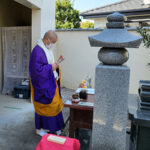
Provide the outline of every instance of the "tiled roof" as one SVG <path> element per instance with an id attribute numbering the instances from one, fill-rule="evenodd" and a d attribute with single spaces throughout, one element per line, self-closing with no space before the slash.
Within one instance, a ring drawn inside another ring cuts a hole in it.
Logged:
<path id="1" fill-rule="evenodd" d="M 103 13 L 117 11 L 129 10 L 138 9 L 149 8 L 149 5 L 144 4 L 144 0 L 123 0 L 112 4 L 106 5 L 102 7 L 100 7 L 93 9 L 80 13 L 80 15 L 85 15 L 99 13 Z"/>

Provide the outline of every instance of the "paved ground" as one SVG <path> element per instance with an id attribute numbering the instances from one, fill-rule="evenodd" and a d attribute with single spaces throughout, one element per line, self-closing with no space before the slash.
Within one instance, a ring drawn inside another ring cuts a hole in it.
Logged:
<path id="1" fill-rule="evenodd" d="M 34 119 L 34 109 L 32 104 L 30 100 L 20 99 L 16 99 L 10 96 L 8 96 L 0 95 L 0 150 L 34 150 L 38 142 L 40 141 L 41 137 L 35 134 Z M 89 150 L 91 138 L 91 131 L 82 129 L 80 129 L 80 132 L 79 137 L 75 137 L 80 140 L 81 145 L 81 149 L 79 150 Z M 69 99 L 68 98 L 75 91 L 64 88 L 62 90 L 62 94 L 63 100 Z M 64 120 L 66 121 L 69 115 L 69 110 L 65 107 L 63 111 L 64 116 Z M 66 127 L 64 129 L 63 134 L 64 136 L 68 136 L 68 123 L 66 123 Z M 127 140 L 129 139 L 128 137 Z"/>
<path id="2" fill-rule="evenodd" d="M 34 117 L 34 111 L 32 103 L 31 104 L 30 100 L 20 99 L 16 99 L 10 96 L 8 96 L 0 95 L 0 150 L 34 150 L 38 142 L 40 141 L 41 137 L 35 134 Z M 62 94 L 63 100 L 67 99 L 74 91 L 67 89 L 63 88 L 62 90 Z M 65 121 L 68 118 L 69 114 L 69 110 L 65 108 L 64 108 L 63 112 Z M 67 128 L 66 131 L 68 131 Z"/>

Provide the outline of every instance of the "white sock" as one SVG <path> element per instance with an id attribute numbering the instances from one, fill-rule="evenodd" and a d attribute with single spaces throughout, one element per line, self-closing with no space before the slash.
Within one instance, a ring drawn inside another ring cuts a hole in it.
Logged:
<path id="1" fill-rule="evenodd" d="M 41 136 L 45 136 L 43 135 L 49 134 L 47 132 L 41 129 L 42 130 L 36 129 L 36 134 L 40 135 Z"/>
<path id="2" fill-rule="evenodd" d="M 41 128 L 41 130 L 48 132 L 50 131 L 47 129 L 46 129 Z"/>

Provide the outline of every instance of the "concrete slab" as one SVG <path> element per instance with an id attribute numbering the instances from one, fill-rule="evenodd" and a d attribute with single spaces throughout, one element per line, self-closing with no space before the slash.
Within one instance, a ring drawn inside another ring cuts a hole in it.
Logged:
<path id="1" fill-rule="evenodd" d="M 34 109 L 32 103 L 31 104 L 30 100 L 22 99 L 16 99 L 11 96 L 0 95 L 0 150 L 31 150 L 35 149 L 36 145 L 37 145 L 41 138 L 41 137 L 35 134 L 34 115 Z M 74 91 L 64 88 L 62 88 L 62 96 L 63 100 L 66 100 Z M 69 115 L 69 110 L 65 108 L 64 108 L 63 112 L 64 116 L 64 120 L 68 120 L 67 119 Z"/>

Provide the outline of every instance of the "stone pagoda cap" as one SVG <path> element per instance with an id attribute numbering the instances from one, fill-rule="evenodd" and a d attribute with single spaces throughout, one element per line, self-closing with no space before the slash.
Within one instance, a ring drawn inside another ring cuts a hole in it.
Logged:
<path id="1" fill-rule="evenodd" d="M 106 24 L 107 28 L 102 31 L 102 32 L 98 34 L 93 36 L 89 36 L 90 45 L 93 47 L 106 47 L 123 48 L 138 48 L 140 46 L 142 39 L 142 37 L 141 36 L 137 36 L 132 34 L 127 31 L 127 28 L 124 27 L 124 23 L 125 17 L 124 15 L 117 12 L 107 16 L 108 23 Z"/>

